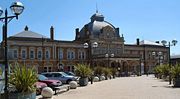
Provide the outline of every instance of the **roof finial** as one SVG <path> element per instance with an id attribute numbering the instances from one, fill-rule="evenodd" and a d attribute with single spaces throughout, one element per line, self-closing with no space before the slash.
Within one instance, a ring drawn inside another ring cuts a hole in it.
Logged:
<path id="1" fill-rule="evenodd" d="M 96 13 L 98 13 L 98 9 L 97 2 L 96 3 Z"/>

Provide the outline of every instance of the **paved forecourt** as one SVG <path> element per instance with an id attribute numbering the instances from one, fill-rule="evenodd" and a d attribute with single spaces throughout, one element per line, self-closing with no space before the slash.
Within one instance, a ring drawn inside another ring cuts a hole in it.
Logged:
<path id="1" fill-rule="evenodd" d="M 144 75 L 145 76 L 135 77 L 126 77 L 118 78 L 110 80 L 103 81 L 94 83 L 95 84 L 90 84 L 87 86 L 83 87 L 79 87 L 76 89 L 70 89 L 70 91 L 62 93 L 53 96 L 53 99 L 180 99 L 180 88 L 173 88 L 173 87 L 168 85 L 168 82 L 154 78 L 154 76 L 153 75 L 149 75 L 148 77 Z"/>

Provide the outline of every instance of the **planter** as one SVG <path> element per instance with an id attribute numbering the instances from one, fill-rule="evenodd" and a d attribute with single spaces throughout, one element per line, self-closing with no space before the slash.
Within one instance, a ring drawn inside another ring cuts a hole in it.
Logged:
<path id="1" fill-rule="evenodd" d="M 105 80 L 108 80 L 108 76 L 105 76 Z"/>
<path id="2" fill-rule="evenodd" d="M 98 76 L 100 82 L 101 80 L 102 82 L 102 77 L 100 76 Z"/>
<path id="3" fill-rule="evenodd" d="M 9 99 L 36 99 L 36 92 L 28 93 L 29 92 L 25 93 L 10 93 L 9 95 Z"/>
<path id="4" fill-rule="evenodd" d="M 82 86 L 86 86 L 88 83 L 88 78 L 80 78 L 79 81 L 79 85 Z"/>
<path id="5" fill-rule="evenodd" d="M 176 78 L 173 80 L 173 83 L 174 87 L 180 87 L 180 79 Z"/>

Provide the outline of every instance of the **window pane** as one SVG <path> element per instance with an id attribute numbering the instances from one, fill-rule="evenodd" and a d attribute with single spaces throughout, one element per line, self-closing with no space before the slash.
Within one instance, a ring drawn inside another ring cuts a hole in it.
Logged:
<path id="1" fill-rule="evenodd" d="M 26 51 L 24 49 L 22 52 L 22 58 L 25 59 L 26 57 Z"/>
<path id="2" fill-rule="evenodd" d="M 30 58 L 33 59 L 34 57 L 34 51 L 30 51 Z"/>
<path id="3" fill-rule="evenodd" d="M 68 52 L 68 55 L 67 57 L 69 60 L 71 55 L 70 54 L 72 53 Z"/>
<path id="4" fill-rule="evenodd" d="M 63 59 L 63 52 L 61 50 L 59 53 L 59 59 Z"/>
<path id="5" fill-rule="evenodd" d="M 82 52 L 82 59 L 85 59 L 85 54 L 86 53 Z"/>
<path id="6" fill-rule="evenodd" d="M 73 53 L 72 51 L 71 56 L 72 54 L 71 59 L 74 59 L 74 52 Z"/>
<path id="7" fill-rule="evenodd" d="M 17 58 L 17 50 L 14 50 L 14 58 Z"/>
<path id="8" fill-rule="evenodd" d="M 52 68 L 50 67 L 48 67 L 48 72 L 51 72 L 52 70 Z"/>
<path id="9" fill-rule="evenodd" d="M 78 59 L 81 59 L 81 52 L 79 52 L 78 55 Z"/>
<path id="10" fill-rule="evenodd" d="M 44 72 L 47 72 L 47 67 L 44 67 Z"/>
<path id="11" fill-rule="evenodd" d="M 38 52 L 38 58 L 41 59 L 42 58 L 42 54 L 41 53 L 43 52 L 39 51 Z"/>
<path id="12" fill-rule="evenodd" d="M 46 59 L 49 59 L 49 51 L 46 51 Z"/>

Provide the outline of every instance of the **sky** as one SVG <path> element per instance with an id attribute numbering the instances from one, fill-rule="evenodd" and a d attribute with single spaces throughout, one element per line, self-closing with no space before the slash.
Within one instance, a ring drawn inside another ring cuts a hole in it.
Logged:
<path id="1" fill-rule="evenodd" d="M 180 5 L 180 0 L 0 0 L 0 6 L 3 10 L 8 9 L 8 15 L 12 15 L 10 8 L 11 2 L 18 1 L 22 2 L 25 8 L 23 13 L 20 15 L 18 20 L 14 19 L 8 24 L 8 36 L 11 36 L 24 30 L 24 27 L 27 25 L 31 31 L 44 35 L 48 37 L 50 36 L 50 27 L 52 26 L 54 27 L 55 37 L 56 40 L 62 40 L 71 41 L 75 39 L 75 28 L 81 28 L 90 21 L 90 17 L 96 12 L 96 5 L 97 3 L 98 12 L 105 16 L 105 21 L 109 22 L 115 26 L 120 28 L 120 35 L 124 35 L 125 40 L 125 44 L 136 44 L 136 38 L 139 38 L 140 40 L 159 41 L 165 40 L 170 43 L 174 39 L 179 41 L 176 46 L 171 46 L 171 54 L 180 54 L 180 8 L 179 3 Z M 0 41 L 2 41 L 2 28 L 0 28 Z M 3 22 L 0 22 L 0 27 L 2 27 Z"/>

